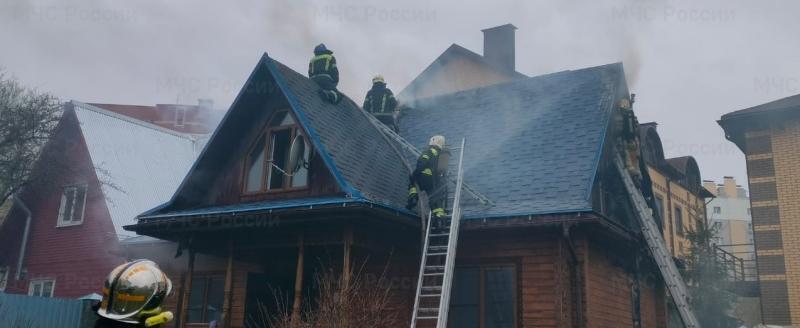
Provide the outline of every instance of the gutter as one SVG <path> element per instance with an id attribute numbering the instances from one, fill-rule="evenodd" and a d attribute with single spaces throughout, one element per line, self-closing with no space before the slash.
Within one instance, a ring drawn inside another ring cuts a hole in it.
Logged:
<path id="1" fill-rule="evenodd" d="M 27 241 L 29 236 L 32 214 L 28 207 L 24 203 L 18 196 L 14 196 L 13 199 L 14 204 L 19 206 L 26 215 L 26 221 L 22 239 L 20 246 L 19 256 L 18 254 L 17 269 L 15 275 L 15 280 L 19 281 L 21 279 L 21 275 L 22 267 L 27 245 Z"/>

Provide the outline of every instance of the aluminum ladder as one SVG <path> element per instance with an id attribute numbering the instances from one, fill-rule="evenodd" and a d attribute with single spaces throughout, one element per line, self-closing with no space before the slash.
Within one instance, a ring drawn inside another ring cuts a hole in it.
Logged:
<path id="1" fill-rule="evenodd" d="M 425 322 L 422 326 L 431 326 L 435 322 L 435 327 L 440 328 L 447 327 L 447 322 L 457 246 L 461 214 L 460 202 L 463 186 L 463 164 L 465 140 L 462 138 L 456 178 L 456 186 L 449 226 L 445 226 L 441 229 L 433 229 L 431 222 L 435 220 L 432 218 L 428 220 L 419 273 L 411 324 L 411 328 L 416 328 L 417 324 Z"/>
<path id="2" fill-rule="evenodd" d="M 671 255 L 667 249 L 666 244 L 656 223 L 652 216 L 650 209 L 640 190 L 636 188 L 626 168 L 621 156 L 618 153 L 615 157 L 615 164 L 630 198 L 635 208 L 637 217 L 650 252 L 654 258 L 666 283 L 673 300 L 677 307 L 681 318 L 686 328 L 700 328 L 700 325 L 696 317 L 689 304 L 690 297 L 687 287 L 674 262 Z"/>
<path id="3" fill-rule="evenodd" d="M 372 115 L 363 110 L 362 111 L 374 126 L 376 127 L 388 138 L 398 142 L 401 147 L 412 154 L 416 157 L 420 156 L 421 152 L 409 142 L 405 139 Z M 462 183 L 465 190 L 474 198 L 484 205 L 493 205 L 493 202 L 488 198 L 464 183 Z M 450 178 L 450 182 L 456 183 L 455 179 Z"/>

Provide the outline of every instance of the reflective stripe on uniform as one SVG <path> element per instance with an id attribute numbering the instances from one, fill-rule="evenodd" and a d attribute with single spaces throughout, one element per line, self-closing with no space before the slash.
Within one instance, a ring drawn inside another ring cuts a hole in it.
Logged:
<path id="1" fill-rule="evenodd" d="M 444 216 L 446 214 L 444 209 L 442 208 L 436 208 L 432 210 L 432 214 L 435 216 L 439 217 L 440 216 Z"/>
<path id="2" fill-rule="evenodd" d="M 427 168 L 423 170 L 422 169 L 421 173 L 427 175 L 431 175 L 432 177 L 432 170 L 429 168 Z"/>
<path id="3" fill-rule="evenodd" d="M 430 159 L 430 158 L 427 154 L 423 154 L 422 156 L 421 154 L 421 158 L 425 159 L 426 160 Z"/>
<path id="4" fill-rule="evenodd" d="M 386 109 L 386 103 L 388 94 L 384 94 L 382 98 L 381 110 L 379 111 L 384 112 Z"/>
<path id="5" fill-rule="evenodd" d="M 434 148 L 430 148 L 431 153 L 435 156 L 439 155 L 438 154 L 438 150 L 437 150 Z"/>
<path id="6" fill-rule="evenodd" d="M 416 187 L 411 187 L 409 190 L 409 195 L 413 195 L 417 194 L 417 190 Z"/>
<path id="7" fill-rule="evenodd" d="M 328 71 L 330 68 L 331 61 L 333 57 L 332 55 L 328 54 L 322 54 L 316 56 L 312 58 L 311 63 L 312 61 L 311 74 L 315 73 L 314 70 L 315 69 L 314 65 L 317 61 L 322 60 L 326 60 L 325 66 L 325 70 Z"/>

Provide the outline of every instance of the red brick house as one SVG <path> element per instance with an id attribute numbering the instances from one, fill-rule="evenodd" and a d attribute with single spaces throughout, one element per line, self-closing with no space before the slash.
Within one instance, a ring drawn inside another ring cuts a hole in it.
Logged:
<path id="1" fill-rule="evenodd" d="M 20 293 L 38 296 L 74 298 L 97 292 L 108 272 L 127 258 L 121 245 L 134 234 L 123 230 L 121 226 L 132 223 L 137 214 L 160 203 L 172 193 L 200 150 L 217 117 L 210 107 L 174 105 L 137 106 L 83 103 L 71 100 L 66 106 L 52 141 L 47 144 L 34 174 L 47 174 L 47 179 L 28 186 L 15 196 L 15 205 L 0 228 L 0 265 L 3 281 L 0 285 L 7 293 Z"/>
<path id="2" fill-rule="evenodd" d="M 259 61 L 232 106 L 170 201 L 140 215 L 135 224 L 124 227 L 136 233 L 182 243 L 186 267 L 170 274 L 176 284 L 176 294 L 168 301 L 176 314 L 175 326 L 202 327 L 215 320 L 223 327 L 258 327 L 259 305 L 275 299 L 268 286 L 306 305 L 313 292 L 315 273 L 325 271 L 350 272 L 354 265 L 364 264 L 364 274 L 378 275 L 386 268 L 392 288 L 392 310 L 406 327 L 410 318 L 421 251 L 419 216 L 404 209 L 410 157 L 393 141 L 384 137 L 359 107 L 347 98 L 336 106 L 320 101 L 314 82 L 266 55 Z M 663 283 L 644 247 L 630 204 L 610 159 L 616 152 L 616 132 L 612 123 L 619 101 L 629 97 L 622 64 L 613 64 L 508 81 L 416 100 L 401 121 L 400 134 L 421 149 L 432 134 L 443 134 L 452 142 L 466 137 L 465 181 L 494 202 L 487 206 L 465 197 L 450 315 L 452 327 L 627 327 L 638 321 L 644 327 L 666 327 L 667 308 Z M 300 134 L 306 142 L 305 166 L 285 168 L 289 143 Z M 200 265 L 194 258 L 217 258 Z"/>

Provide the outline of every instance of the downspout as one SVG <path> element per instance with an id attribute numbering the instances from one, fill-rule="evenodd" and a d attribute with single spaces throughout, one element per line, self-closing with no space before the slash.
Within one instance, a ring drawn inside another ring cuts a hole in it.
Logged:
<path id="1" fill-rule="evenodd" d="M 583 283 L 581 277 L 580 263 L 577 254 L 576 250 L 571 238 L 570 225 L 564 223 L 562 226 L 563 237 L 567 246 L 572 264 L 573 273 L 575 277 L 575 288 L 576 323 L 578 328 L 584 328 L 583 315 L 583 295 L 581 291 Z"/>
<path id="2" fill-rule="evenodd" d="M 21 278 L 21 274 L 23 263 L 24 258 L 26 250 L 27 242 L 30 230 L 30 226 L 32 217 L 32 214 L 30 210 L 18 196 L 13 196 L 12 198 L 15 205 L 19 206 L 20 209 L 25 213 L 26 217 L 26 221 L 23 233 L 22 241 L 21 241 L 17 264 L 17 269 L 15 275 L 15 280 L 19 281 Z"/>
<path id="3" fill-rule="evenodd" d="M 667 188 L 667 218 L 670 229 L 669 242 L 670 242 L 671 256 L 675 256 L 672 254 L 677 254 L 675 247 L 675 243 L 674 238 L 675 234 L 673 218 L 673 209 L 672 200 L 671 187 L 672 179 L 665 175 L 665 177 Z"/>

